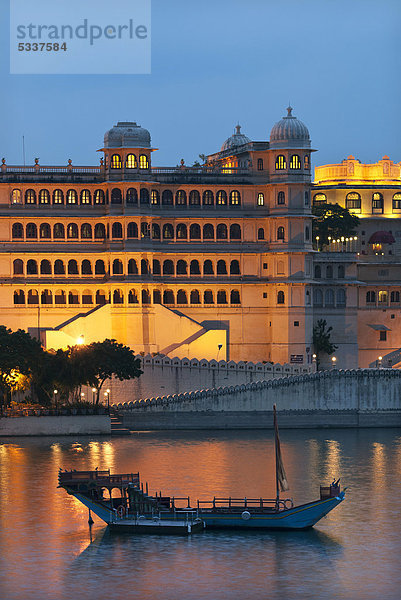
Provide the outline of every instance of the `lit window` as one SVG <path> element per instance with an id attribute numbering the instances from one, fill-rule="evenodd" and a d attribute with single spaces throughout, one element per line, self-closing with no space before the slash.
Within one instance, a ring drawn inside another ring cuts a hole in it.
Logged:
<path id="1" fill-rule="evenodd" d="M 383 213 L 383 198 L 382 194 L 375 192 L 377 193 L 373 193 L 372 198 L 372 212 L 379 213 Z"/>
<path id="2" fill-rule="evenodd" d="M 187 199 L 186 192 L 183 190 L 178 190 L 176 194 L 176 205 L 178 205 L 185 206 L 187 203 Z"/>
<path id="3" fill-rule="evenodd" d="M 221 190 L 217 192 L 217 194 L 216 201 L 217 205 L 227 205 L 227 195 L 225 191 L 223 190 Z"/>
<path id="4" fill-rule="evenodd" d="M 277 239 L 279 240 L 283 240 L 284 242 L 285 236 L 285 232 L 284 227 L 280 226 L 277 230 Z"/>
<path id="5" fill-rule="evenodd" d="M 159 193 L 157 190 L 152 190 L 151 193 L 151 204 L 154 205 L 158 205 L 160 204 L 160 200 Z"/>
<path id="6" fill-rule="evenodd" d="M 321 193 L 318 193 L 314 195 L 313 200 L 313 205 L 316 206 L 322 204 L 327 203 L 327 198 L 325 194 Z"/>
<path id="7" fill-rule="evenodd" d="M 304 168 L 305 170 L 309 170 L 310 168 L 310 159 L 309 155 L 305 155 L 304 158 Z"/>
<path id="8" fill-rule="evenodd" d="M 301 168 L 301 161 L 299 155 L 292 155 L 290 161 L 290 169 L 295 170 L 300 170 Z"/>
<path id="9" fill-rule="evenodd" d="M 21 202 L 21 191 L 18 189 L 13 189 L 11 195 L 11 202 L 14 204 L 20 204 Z"/>
<path id="10" fill-rule="evenodd" d="M 36 193 L 34 190 L 30 189 L 28 189 L 25 193 L 25 203 L 28 204 L 36 204 Z"/>
<path id="11" fill-rule="evenodd" d="M 257 205 L 260 206 L 264 206 L 264 194 L 262 193 L 258 193 L 257 200 Z"/>
<path id="12" fill-rule="evenodd" d="M 89 190 L 86 189 L 81 191 L 81 204 L 91 204 L 91 195 Z"/>
<path id="13" fill-rule="evenodd" d="M 235 190 L 230 193 L 230 205 L 240 205 L 240 192 Z"/>
<path id="14" fill-rule="evenodd" d="M 387 304 L 388 295 L 387 291 L 379 291 L 378 294 L 378 299 L 379 303 L 386 304 Z"/>
<path id="15" fill-rule="evenodd" d="M 137 162 L 135 154 L 128 154 L 126 158 L 126 168 L 130 169 L 137 168 Z"/>
<path id="16" fill-rule="evenodd" d="M 39 193 L 39 203 L 42 204 L 49 204 L 50 202 L 50 195 L 48 190 L 44 189 L 41 189 Z"/>
<path id="17" fill-rule="evenodd" d="M 392 206 L 393 210 L 400 210 L 401 208 L 401 193 L 395 193 L 392 200 Z"/>
<path id="18" fill-rule="evenodd" d="M 140 155 L 139 160 L 139 168 L 142 169 L 147 169 L 149 168 L 149 164 L 148 159 L 146 155 Z"/>
<path id="19" fill-rule="evenodd" d="M 275 166 L 276 170 L 283 170 L 287 168 L 286 160 L 284 155 L 278 155 L 276 159 Z"/>
<path id="20" fill-rule="evenodd" d="M 361 208 L 361 198 L 359 194 L 355 192 L 351 192 L 347 194 L 346 199 L 346 208 L 352 210 L 360 210 Z"/>
<path id="21" fill-rule="evenodd" d="M 77 204 L 77 193 L 75 190 L 71 189 L 67 191 L 67 204 Z"/>
<path id="22" fill-rule="evenodd" d="M 112 155 L 110 163 L 110 168 L 113 169 L 121 169 L 122 167 L 122 163 L 121 158 L 119 154 L 116 154 Z"/>
<path id="23" fill-rule="evenodd" d="M 59 189 L 55 189 L 53 193 L 53 204 L 63 204 L 64 202 L 64 198 L 63 191 Z"/>
<path id="24" fill-rule="evenodd" d="M 203 194 L 203 205 L 209 205 L 209 206 L 214 204 L 214 195 L 212 191 L 210 190 L 206 190 Z"/>

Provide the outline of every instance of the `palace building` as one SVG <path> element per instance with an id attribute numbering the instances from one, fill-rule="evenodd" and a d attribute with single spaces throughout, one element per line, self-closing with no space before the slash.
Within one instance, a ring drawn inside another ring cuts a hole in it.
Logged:
<path id="1" fill-rule="evenodd" d="M 365 366 L 376 359 L 378 348 L 384 357 L 401 345 L 393 332 L 400 316 L 396 272 L 401 231 L 388 225 L 401 211 L 401 167 L 384 158 L 378 165 L 362 165 L 351 157 L 342 164 L 316 168 L 316 183 L 311 182 L 311 142 L 307 127 L 293 115 L 290 106 L 286 115 L 273 126 L 268 141 L 251 141 L 238 126 L 219 151 L 208 156 L 202 166 L 153 167 L 150 132 L 133 122 L 120 122 L 105 134 L 100 166 L 75 166 L 70 159 L 66 166 L 42 166 L 37 159 L 32 167 L 10 166 L 3 158 L 0 175 L 0 279 L 0 322 L 14 329 L 21 327 L 40 337 L 47 349 L 111 338 L 131 346 L 136 352 L 159 353 L 179 357 L 309 364 L 313 361 L 312 332 L 315 321 L 323 317 L 334 329 L 332 340 L 338 345 L 337 364 L 344 367 Z M 327 252 L 317 252 L 312 239 L 312 203 L 336 201 L 361 214 L 364 225 L 357 240 L 333 241 Z M 392 315 L 383 317 L 384 305 Z"/>

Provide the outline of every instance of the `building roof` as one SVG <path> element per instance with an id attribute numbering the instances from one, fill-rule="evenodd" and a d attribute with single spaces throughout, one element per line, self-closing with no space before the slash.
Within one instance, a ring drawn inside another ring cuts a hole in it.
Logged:
<path id="1" fill-rule="evenodd" d="M 309 132 L 305 124 L 294 116 L 292 114 L 293 109 L 290 105 L 287 109 L 287 116 L 284 117 L 273 126 L 270 135 L 270 148 L 283 148 L 287 147 L 310 148 L 310 137 Z"/>
<path id="2" fill-rule="evenodd" d="M 374 233 L 373 233 L 369 239 L 369 244 L 383 243 L 387 244 L 391 244 L 395 243 L 395 239 L 392 234 L 388 231 L 378 231 Z"/>
<path id="3" fill-rule="evenodd" d="M 149 131 L 141 127 L 135 122 L 118 122 L 116 126 L 115 126 L 105 133 L 104 138 L 104 148 L 151 148 L 151 137 Z"/>
<path id="4" fill-rule="evenodd" d="M 235 128 L 234 134 L 227 139 L 222 145 L 221 150 L 222 151 L 230 150 L 243 145 L 252 142 L 245 134 L 241 133 L 241 126 L 238 124 Z"/>

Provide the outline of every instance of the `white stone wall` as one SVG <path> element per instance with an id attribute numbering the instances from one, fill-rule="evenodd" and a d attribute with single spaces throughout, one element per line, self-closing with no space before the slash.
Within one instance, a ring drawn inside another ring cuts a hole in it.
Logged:
<path id="1" fill-rule="evenodd" d="M 60 435 L 94 435 L 105 434 L 110 435 L 111 429 L 111 423 L 109 415 L 80 415 L 78 416 L 36 416 L 0 418 L 0 437 L 5 436 L 27 436 Z"/>

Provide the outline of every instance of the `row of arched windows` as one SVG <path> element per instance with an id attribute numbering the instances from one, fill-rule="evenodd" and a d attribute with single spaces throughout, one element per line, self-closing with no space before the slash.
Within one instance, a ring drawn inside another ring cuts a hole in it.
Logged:
<path id="1" fill-rule="evenodd" d="M 289 157 L 289 170 L 302 170 L 302 160 L 298 154 L 294 154 Z M 275 170 L 287 170 L 287 158 L 283 155 L 277 155 L 275 163 Z M 310 170 L 310 159 L 308 154 L 304 156 L 303 168 L 306 170 Z"/>
<path id="2" fill-rule="evenodd" d="M 175 262 L 169 258 L 163 261 L 153 259 L 152 264 L 146 259 L 142 259 L 138 262 L 134 259 L 129 259 L 126 266 L 126 274 L 131 275 L 202 275 L 241 275 L 239 260 L 232 260 L 228 263 L 221 259 L 214 262 L 210 259 L 203 261 L 202 273 L 200 262 L 195 259 L 188 262 L 182 259 Z M 25 263 L 20 259 L 14 259 L 13 264 L 13 272 L 14 276 L 33 275 L 66 275 L 94 275 L 104 275 L 110 272 L 111 275 L 125 275 L 124 265 L 122 259 L 114 259 L 110 265 L 101 259 L 95 261 L 94 263 L 87 259 L 81 261 L 80 266 L 76 259 L 71 259 L 66 263 L 60 259 L 55 260 L 53 264 L 47 259 L 40 260 L 30 259 Z"/>
<path id="3" fill-rule="evenodd" d="M 138 169 L 138 163 L 136 155 L 131 153 L 126 156 L 124 165 L 126 169 Z M 120 154 L 113 154 L 110 158 L 110 169 L 123 169 L 123 162 L 122 158 Z M 149 169 L 149 164 L 148 157 L 145 154 L 139 155 L 139 169 Z"/>
<path id="4" fill-rule="evenodd" d="M 390 297 L 390 303 L 400 303 L 400 291 L 391 291 L 390 294 L 385 290 L 378 291 L 376 295 L 376 291 L 371 290 L 366 293 L 366 304 L 376 304 L 376 300 L 380 305 L 387 304 Z"/>
<path id="5" fill-rule="evenodd" d="M 345 276 L 345 269 L 344 265 L 338 265 L 335 273 L 334 265 L 326 265 L 324 272 L 326 279 L 332 279 L 336 273 L 338 279 L 343 279 Z M 314 270 L 314 278 L 318 279 L 322 278 L 322 273 L 324 268 L 320 265 L 315 265 Z"/>
<path id="6" fill-rule="evenodd" d="M 349 192 L 346 196 L 346 208 L 352 210 L 361 210 L 361 197 L 359 193 L 355 192 Z M 384 210 L 384 199 L 382 194 L 378 192 L 373 192 L 371 200 L 371 208 L 373 213 L 382 213 Z M 396 192 L 392 198 L 392 206 L 393 210 L 401 210 L 401 192 Z M 327 203 L 327 196 L 323 193 L 318 193 L 314 195 L 313 202 L 314 206 L 321 204 Z"/>
<path id="7" fill-rule="evenodd" d="M 125 193 L 125 204 L 130 205 L 140 205 L 187 206 L 228 206 L 241 206 L 241 193 L 237 190 L 233 190 L 228 193 L 224 190 L 220 190 L 215 193 L 211 190 L 205 190 L 202 194 L 197 190 L 191 190 L 188 195 L 184 189 L 179 189 L 175 194 L 170 190 L 165 190 L 161 193 L 157 190 L 140 189 L 138 194 L 137 188 L 128 188 Z M 74 189 L 70 189 L 65 192 L 60 189 L 56 189 L 51 193 L 46 189 L 39 190 L 27 189 L 23 195 L 21 189 L 14 189 L 11 193 L 11 203 L 21 205 L 23 196 L 25 204 L 36 204 L 45 205 L 49 204 L 60 205 L 89 205 L 93 204 L 98 205 L 109 203 L 109 190 L 96 189 L 93 193 L 88 189 L 84 189 L 79 192 Z M 124 191 L 117 187 L 110 190 L 110 204 L 122 204 L 124 200 Z"/>
<path id="8" fill-rule="evenodd" d="M 346 294 L 345 289 L 341 288 L 337 289 L 336 291 L 330 288 L 323 290 L 319 288 L 315 288 L 313 292 L 313 302 L 314 306 L 319 307 L 346 307 Z"/>
<path id="9" fill-rule="evenodd" d="M 105 290 L 98 290 L 94 293 L 88 289 L 83 291 L 81 297 L 77 290 L 66 291 L 58 290 L 53 294 L 52 290 L 45 289 L 39 294 L 37 290 L 29 290 L 27 294 L 22 289 L 14 291 L 14 305 L 38 305 L 40 300 L 41 305 L 77 305 L 81 304 L 88 305 L 103 305 L 111 301 L 115 304 L 125 304 L 124 291 L 117 289 L 106 296 Z M 218 290 L 216 294 L 211 290 L 204 290 L 203 296 L 199 290 L 191 290 L 188 296 L 187 290 L 179 289 L 176 294 L 173 290 L 153 290 L 152 295 L 149 290 L 144 289 L 140 292 L 142 304 L 151 304 L 153 298 L 153 304 L 178 305 L 183 305 L 187 304 L 196 305 L 202 304 L 202 296 L 204 305 L 225 304 L 237 305 L 241 304 L 240 294 L 239 290 Z M 127 304 L 139 304 L 139 292 L 133 288 L 127 295 Z"/>
<path id="10" fill-rule="evenodd" d="M 146 222 L 141 223 L 139 232 L 137 223 L 131 222 L 127 224 L 126 239 L 134 239 L 139 237 L 146 238 L 169 240 L 202 240 L 241 240 L 241 225 L 232 223 L 229 227 L 225 223 L 218 224 L 216 228 L 211 224 L 205 224 L 202 228 L 198 223 L 193 223 L 189 227 L 184 223 L 180 223 L 175 227 L 169 223 L 162 225 L 155 223 L 150 224 Z M 73 222 L 65 226 L 61 223 L 55 223 L 52 228 L 48 223 L 43 223 L 38 226 L 34 223 L 28 223 L 25 228 L 25 239 L 51 239 L 93 239 L 105 240 L 109 233 L 104 224 L 98 223 L 93 226 L 88 223 L 84 223 L 79 226 Z M 114 222 L 111 228 L 111 239 L 122 239 L 124 235 L 122 223 Z M 24 239 L 24 226 L 20 223 L 13 223 L 12 228 L 12 239 Z"/>

